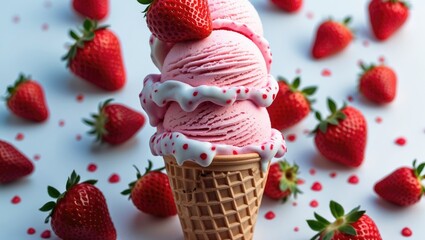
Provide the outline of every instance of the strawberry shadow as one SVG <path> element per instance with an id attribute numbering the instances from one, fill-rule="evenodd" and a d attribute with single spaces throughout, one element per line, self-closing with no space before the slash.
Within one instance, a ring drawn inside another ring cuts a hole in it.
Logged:
<path id="1" fill-rule="evenodd" d="M 311 157 L 312 167 L 321 170 L 343 172 L 351 172 L 357 168 L 353 168 L 345 166 L 341 164 L 336 163 L 329 160 L 322 156 L 320 153 L 316 152 L 316 154 L 313 154 L 312 159 Z"/>
<path id="2" fill-rule="evenodd" d="M 140 235 L 144 236 L 145 239 L 166 240 L 184 240 L 184 239 L 180 224 L 177 216 L 162 218 L 151 216 L 140 212 L 136 212 L 138 213 L 134 214 L 131 222 L 128 226 L 131 232 L 134 232 Z"/>
<path id="3" fill-rule="evenodd" d="M 130 139 L 124 143 L 119 145 L 111 145 L 106 143 L 102 144 L 98 143 L 99 142 L 94 142 L 94 137 L 87 136 L 86 138 L 91 138 L 87 140 L 92 142 L 89 150 L 92 154 L 100 156 L 108 156 L 112 154 L 112 155 L 119 154 L 123 152 L 128 152 L 129 149 L 131 149 L 135 148 L 141 144 L 136 136 Z"/>
<path id="4" fill-rule="evenodd" d="M 420 206 L 417 204 L 413 206 L 404 207 L 398 206 L 387 201 L 374 194 L 375 195 L 371 195 L 371 198 L 373 198 L 371 202 L 378 208 L 382 210 L 387 213 L 400 214 L 404 214 L 408 215 L 410 214 L 414 214 L 421 211 L 420 209 L 414 209 Z"/>
<path id="5" fill-rule="evenodd" d="M 41 125 L 43 125 L 47 124 L 49 120 L 46 121 L 41 123 L 35 122 L 18 117 L 9 111 L 8 113 L 0 118 L 0 123 L 2 122 L 6 125 L 10 127 L 14 127 L 19 128 L 20 131 L 23 131 L 27 129 L 37 128 Z"/>

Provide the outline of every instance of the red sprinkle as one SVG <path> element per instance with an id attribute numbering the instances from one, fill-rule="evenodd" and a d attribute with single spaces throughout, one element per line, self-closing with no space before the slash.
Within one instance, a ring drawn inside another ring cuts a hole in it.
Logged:
<path id="1" fill-rule="evenodd" d="M 297 180 L 297 185 L 303 185 L 305 182 L 305 180 L 300 178 L 298 179 Z"/>
<path id="2" fill-rule="evenodd" d="M 332 172 L 328 175 L 332 178 L 334 178 L 338 175 L 337 174 L 336 172 Z"/>
<path id="3" fill-rule="evenodd" d="M 369 41 L 368 40 L 364 40 L 363 42 L 363 46 L 366 47 L 370 46 L 369 45 Z"/>
<path id="4" fill-rule="evenodd" d="M 200 156 L 200 157 L 202 160 L 206 160 L 208 156 L 207 155 L 206 153 L 202 153 Z"/>
<path id="5" fill-rule="evenodd" d="M 32 235 L 36 233 L 36 230 L 33 228 L 31 227 L 27 229 L 27 234 Z"/>
<path id="6" fill-rule="evenodd" d="M 309 171 L 310 175 L 315 175 L 316 174 L 316 170 L 313 168 L 312 167 Z"/>
<path id="7" fill-rule="evenodd" d="M 396 144 L 400 146 L 404 146 L 406 144 L 407 140 L 403 137 L 400 137 L 396 139 L 395 142 Z"/>
<path id="8" fill-rule="evenodd" d="M 80 93 L 80 95 L 79 93 L 76 97 L 77 102 L 82 102 L 84 99 L 84 95 Z"/>
<path id="9" fill-rule="evenodd" d="M 51 236 L 51 234 L 50 230 L 46 230 L 42 232 L 40 236 L 42 237 L 40 238 L 49 239 Z"/>
<path id="10" fill-rule="evenodd" d="M 323 69 L 321 75 L 324 77 L 328 77 L 332 75 L 331 71 L 328 69 Z"/>
<path id="11" fill-rule="evenodd" d="M 348 178 L 348 183 L 353 184 L 358 184 L 359 182 L 359 178 L 355 175 L 353 175 Z"/>
<path id="12" fill-rule="evenodd" d="M 198 95 L 198 92 L 196 91 L 192 93 L 194 94 L 193 95 L 194 97 Z"/>
<path id="13" fill-rule="evenodd" d="M 76 135 L 76 140 L 79 141 L 82 139 L 82 136 L 79 134 Z"/>
<path id="14" fill-rule="evenodd" d="M 318 207 L 319 204 L 317 200 L 313 200 L 310 202 L 310 206 L 314 208 Z"/>
<path id="15" fill-rule="evenodd" d="M 311 12 L 307 12 L 306 17 L 309 19 L 313 19 L 314 18 L 314 14 Z"/>
<path id="16" fill-rule="evenodd" d="M 296 139 L 296 135 L 294 134 L 290 134 L 287 136 L 287 140 L 290 142 L 294 142 Z"/>
<path id="17" fill-rule="evenodd" d="M 380 56 L 378 60 L 379 60 L 380 63 L 384 63 L 385 61 L 385 57 L 384 56 Z"/>
<path id="18" fill-rule="evenodd" d="M 299 227 L 294 227 L 294 232 L 298 232 L 299 231 Z"/>
<path id="19" fill-rule="evenodd" d="M 185 144 L 181 147 L 185 150 L 187 150 L 189 146 L 187 145 L 189 144 Z"/>
<path id="20" fill-rule="evenodd" d="M 238 88 L 236 92 L 237 94 L 241 93 L 241 90 L 239 89 Z"/>
<path id="21" fill-rule="evenodd" d="M 88 165 L 87 170 L 87 171 L 91 172 L 95 172 L 97 169 L 97 165 L 93 163 L 92 163 Z"/>
<path id="22" fill-rule="evenodd" d="M 384 120 L 380 117 L 376 117 L 375 121 L 377 122 L 375 123 L 379 123 L 378 124 L 382 122 Z"/>
<path id="23" fill-rule="evenodd" d="M 267 94 L 263 94 L 262 97 L 263 99 L 267 99 Z"/>
<path id="24" fill-rule="evenodd" d="M 249 89 L 245 89 L 245 93 L 248 93 L 249 91 Z"/>
<path id="25" fill-rule="evenodd" d="M 265 146 L 263 144 L 261 147 L 262 150 L 265 150 Z"/>
<path id="26" fill-rule="evenodd" d="M 316 191 L 320 191 L 322 190 L 322 186 L 321 183 L 317 182 L 314 182 L 312 186 L 311 185 L 311 190 Z"/>
<path id="27" fill-rule="evenodd" d="M 120 181 L 120 177 L 119 175 L 114 173 L 114 174 L 111 175 L 108 180 L 110 183 L 118 183 Z"/>
<path id="28" fill-rule="evenodd" d="M 21 198 L 20 197 L 16 195 L 17 196 L 15 196 L 11 199 L 11 203 L 14 204 L 19 204 L 21 202 Z"/>
<path id="29" fill-rule="evenodd" d="M 24 134 L 22 133 L 18 133 L 15 138 L 17 141 L 20 141 L 24 139 Z"/>
<path id="30" fill-rule="evenodd" d="M 293 202 L 292 205 L 292 206 L 296 207 L 298 205 L 297 202 Z"/>
<path id="31" fill-rule="evenodd" d="M 349 102 L 353 102 L 354 100 L 353 96 L 348 96 L 347 99 Z"/>
<path id="32" fill-rule="evenodd" d="M 272 211 L 270 211 L 265 214 L 265 218 L 268 220 L 271 220 L 275 218 L 276 216 L 274 212 Z"/>
<path id="33" fill-rule="evenodd" d="M 226 104 L 230 104 L 231 102 L 231 100 L 228 100 L 227 99 Z"/>
<path id="34" fill-rule="evenodd" d="M 49 25 L 46 23 L 45 22 L 42 26 L 42 29 L 43 31 L 47 31 L 49 29 Z"/>
<path id="35" fill-rule="evenodd" d="M 402 236 L 407 237 L 409 237 L 413 235 L 413 234 L 410 228 L 406 227 L 404 228 L 403 228 L 401 232 Z"/>
<path id="36" fill-rule="evenodd" d="M 214 146 L 210 148 L 212 149 L 210 150 L 215 151 L 216 149 L 216 147 Z"/>
<path id="37" fill-rule="evenodd" d="M 33 159 L 37 161 L 40 160 L 41 156 L 39 154 L 36 154 L 36 156 L 35 154 L 33 158 L 35 158 Z"/>
<path id="38" fill-rule="evenodd" d="M 297 75 L 301 74 L 302 70 L 299 68 L 297 68 L 295 72 Z"/>
<path id="39" fill-rule="evenodd" d="M 65 125 L 65 121 L 64 120 L 60 120 L 59 122 L 59 126 L 62 127 Z"/>
<path id="40" fill-rule="evenodd" d="M 16 24 L 20 22 L 20 17 L 17 15 L 12 18 L 13 23 L 14 23 Z"/>
<path id="41" fill-rule="evenodd" d="M 239 153 L 235 150 L 233 150 L 233 155 L 237 155 Z"/>

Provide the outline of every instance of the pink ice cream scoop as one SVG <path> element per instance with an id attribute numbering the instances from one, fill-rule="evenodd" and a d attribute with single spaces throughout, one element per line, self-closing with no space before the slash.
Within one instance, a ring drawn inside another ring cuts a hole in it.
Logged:
<path id="1" fill-rule="evenodd" d="M 273 102 L 278 90 L 277 83 L 270 74 L 271 55 L 268 43 L 263 37 L 261 21 L 249 1 L 221 0 L 210 0 L 209 4 L 214 29 L 210 36 L 202 40 L 174 43 L 164 43 L 152 37 L 152 59 L 161 71 L 161 75 L 150 75 L 145 78 L 144 87 L 140 95 L 141 104 L 149 116 L 150 124 L 157 127 L 157 133 L 152 136 L 150 144 L 153 155 L 173 155 L 179 165 L 188 160 L 196 162 L 202 166 L 208 166 L 216 155 L 239 154 L 257 152 L 263 160 L 263 167 L 273 157 L 283 156 L 286 150 L 282 134 L 271 127 L 269 116 L 265 108 Z"/>

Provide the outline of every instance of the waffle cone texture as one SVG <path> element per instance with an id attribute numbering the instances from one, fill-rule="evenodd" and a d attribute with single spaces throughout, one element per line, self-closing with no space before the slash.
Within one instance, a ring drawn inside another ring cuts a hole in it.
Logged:
<path id="1" fill-rule="evenodd" d="M 180 221 L 184 234 L 185 240 L 211 240 L 232 239 L 249 240 L 253 239 L 254 229 L 266 182 L 268 171 L 262 171 L 261 164 L 261 159 L 257 153 L 250 154 L 232 155 L 227 156 L 223 155 L 215 157 L 211 165 L 207 167 L 202 167 L 193 162 L 187 161 L 180 167 L 172 156 L 164 156 L 166 169 L 174 195 Z"/>

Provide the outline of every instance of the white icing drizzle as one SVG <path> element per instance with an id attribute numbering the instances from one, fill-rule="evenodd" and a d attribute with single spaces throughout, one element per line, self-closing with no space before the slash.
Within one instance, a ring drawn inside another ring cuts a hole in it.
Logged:
<path id="1" fill-rule="evenodd" d="M 190 139 L 181 133 L 177 132 L 158 132 L 153 135 L 150 140 L 150 147 L 153 154 L 162 156 L 167 155 L 173 155 L 179 165 L 181 165 L 186 161 L 191 161 L 195 162 L 201 166 L 205 167 L 209 166 L 216 155 L 233 155 L 251 153 L 255 152 L 259 154 L 261 158 L 261 163 L 263 171 L 266 171 L 269 161 L 274 157 L 282 157 L 286 152 L 285 142 L 281 133 L 277 129 L 272 129 L 272 134 L 270 139 L 259 145 L 251 145 L 242 147 L 230 146 L 232 145 L 216 144 Z"/>
<path id="2" fill-rule="evenodd" d="M 204 85 L 193 87 L 191 85 L 175 80 L 168 80 L 162 83 L 160 81 L 160 75 L 148 75 L 144 82 L 144 87 L 140 96 L 140 99 L 143 109 L 148 113 L 151 125 L 156 126 L 161 122 L 165 114 L 166 109 L 168 102 L 177 102 L 185 112 L 190 112 L 194 110 L 202 103 L 207 101 L 221 106 L 232 105 L 235 101 L 246 100 L 250 100 L 260 107 L 267 107 L 271 105 L 279 89 L 277 81 L 269 74 L 267 85 L 263 88 L 259 89 L 251 87 L 238 86 L 222 88 L 222 87 Z"/>

